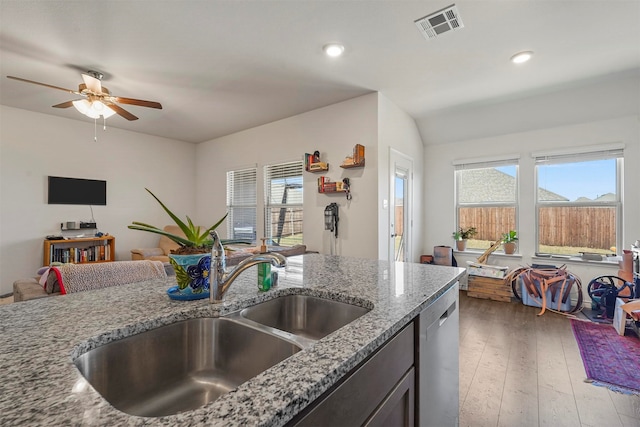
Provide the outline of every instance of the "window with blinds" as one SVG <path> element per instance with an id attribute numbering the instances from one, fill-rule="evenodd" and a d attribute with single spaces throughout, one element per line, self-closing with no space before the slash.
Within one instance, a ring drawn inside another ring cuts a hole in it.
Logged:
<path id="1" fill-rule="evenodd" d="M 533 154 L 536 164 L 536 205 L 537 253 L 556 255 L 579 255 L 584 252 L 598 253 L 604 255 L 616 253 L 621 234 L 622 215 L 621 178 L 623 158 L 623 146 L 615 145 L 585 152 L 569 153 L 539 153 Z"/>
<path id="2" fill-rule="evenodd" d="M 297 161 L 265 166 L 264 172 L 265 198 L 265 236 L 275 245 L 289 246 L 303 243 L 303 161 Z"/>
<path id="3" fill-rule="evenodd" d="M 227 171 L 227 210 L 229 214 L 227 221 L 227 235 L 233 239 L 244 239 L 256 241 L 257 185 L 257 168 L 250 168 L 241 170 L 231 171 Z"/>
<path id="4" fill-rule="evenodd" d="M 518 186 L 518 158 L 506 158 L 501 160 L 463 161 L 454 163 L 455 171 L 456 212 L 457 230 L 475 227 L 478 233 L 467 241 L 467 249 L 486 250 L 505 233 L 511 230 L 517 230 Z"/>

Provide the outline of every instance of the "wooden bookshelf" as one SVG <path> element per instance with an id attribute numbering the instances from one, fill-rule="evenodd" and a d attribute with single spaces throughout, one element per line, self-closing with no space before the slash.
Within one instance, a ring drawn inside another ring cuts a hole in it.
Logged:
<path id="1" fill-rule="evenodd" d="M 45 240 L 43 252 L 43 266 L 49 266 L 52 262 L 73 263 L 92 263 L 113 262 L 115 259 L 115 237 L 111 236 L 104 236 L 100 237 L 94 237 L 57 240 Z"/>

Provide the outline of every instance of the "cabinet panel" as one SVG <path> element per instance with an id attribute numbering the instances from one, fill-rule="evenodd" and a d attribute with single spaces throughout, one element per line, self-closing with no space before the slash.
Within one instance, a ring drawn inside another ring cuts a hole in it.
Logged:
<path id="1" fill-rule="evenodd" d="M 414 327 L 412 322 L 386 344 L 342 383 L 319 398 L 314 406 L 306 411 L 298 418 L 293 420 L 291 425 L 302 426 L 332 426 L 347 425 L 351 426 L 364 424 L 371 416 L 404 376 L 414 363 Z"/>
<path id="2" fill-rule="evenodd" d="M 411 368 L 365 424 L 368 427 L 408 427 L 414 425 L 415 406 L 414 402 L 415 392 L 415 369 Z"/>

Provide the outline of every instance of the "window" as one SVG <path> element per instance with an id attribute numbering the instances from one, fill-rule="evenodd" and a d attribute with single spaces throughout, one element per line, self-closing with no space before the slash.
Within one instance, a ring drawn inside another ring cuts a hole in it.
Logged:
<path id="1" fill-rule="evenodd" d="M 578 255 L 582 252 L 609 254 L 616 251 L 620 234 L 621 214 L 620 180 L 622 167 L 622 148 L 613 148 L 607 150 L 576 154 L 536 154 L 537 198 L 536 210 L 537 216 L 537 253 L 557 255 Z"/>
<path id="2" fill-rule="evenodd" d="M 518 159 L 511 159 L 477 162 L 460 162 L 455 164 L 457 229 L 475 227 L 478 233 L 467 241 L 467 248 L 483 250 L 487 249 L 505 233 L 511 230 L 516 230 L 518 182 Z"/>
<path id="3" fill-rule="evenodd" d="M 303 161 L 285 163 L 265 166 L 265 229 L 266 237 L 275 245 L 289 246 L 303 243 Z"/>
<path id="4" fill-rule="evenodd" d="M 257 201 L 256 178 L 256 168 L 250 168 L 241 170 L 227 172 L 227 209 L 229 213 L 227 220 L 227 235 L 232 239 L 244 239 L 256 241 L 256 205 Z"/>

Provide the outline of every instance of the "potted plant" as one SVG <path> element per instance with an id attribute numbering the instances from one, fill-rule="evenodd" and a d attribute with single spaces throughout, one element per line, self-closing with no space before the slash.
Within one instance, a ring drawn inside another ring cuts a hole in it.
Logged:
<path id="1" fill-rule="evenodd" d="M 505 254 L 514 254 L 516 249 L 516 243 L 515 243 L 518 239 L 516 231 L 511 230 L 507 233 L 502 233 L 502 242 Z"/>
<path id="2" fill-rule="evenodd" d="M 133 222 L 127 228 L 135 230 L 145 231 L 165 236 L 181 246 L 176 250 L 172 250 L 170 256 L 170 262 L 175 270 L 178 286 L 170 288 L 168 292 L 169 296 L 174 299 L 195 299 L 207 297 L 209 288 L 209 276 L 211 260 L 210 252 L 212 243 L 209 232 L 216 229 L 227 217 L 228 213 L 207 229 L 194 225 L 188 215 L 186 223 L 179 218 L 148 189 L 144 189 L 158 202 L 184 234 L 184 236 L 173 234 L 155 226 L 140 222 Z M 224 243 L 233 242 L 228 240 Z"/>
<path id="3" fill-rule="evenodd" d="M 466 248 L 466 241 L 470 238 L 477 234 L 477 229 L 474 227 L 464 228 L 460 227 L 458 231 L 453 232 L 452 236 L 456 242 L 456 249 L 459 251 L 464 251 Z"/>

